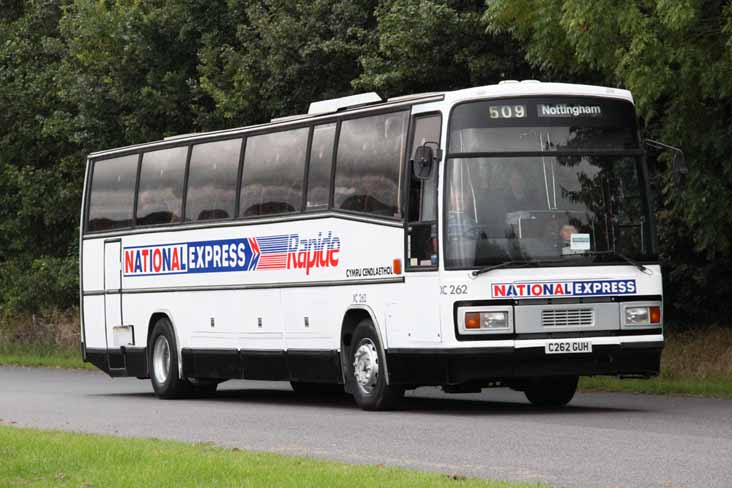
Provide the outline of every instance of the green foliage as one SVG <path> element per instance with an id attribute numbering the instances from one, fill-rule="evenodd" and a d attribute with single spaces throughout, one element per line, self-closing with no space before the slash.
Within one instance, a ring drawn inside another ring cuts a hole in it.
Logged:
<path id="1" fill-rule="evenodd" d="M 60 30 L 68 48 L 68 55 L 62 62 L 60 96 L 74 108 L 74 112 L 61 116 L 70 136 L 88 148 L 114 147 L 138 141 L 153 140 L 167 135 L 191 131 L 193 117 L 189 80 L 195 77 L 197 60 L 195 54 L 200 34 L 188 26 L 194 20 L 186 17 L 178 6 L 167 2 L 99 2 L 95 0 L 77 0 L 60 21 Z"/>
<path id="2" fill-rule="evenodd" d="M 528 66 L 521 58 L 519 49 L 509 36 L 486 35 L 481 24 L 481 15 L 484 8 L 482 1 L 389 0 L 381 3 L 376 10 L 377 27 L 371 44 L 361 57 L 364 72 L 352 83 L 357 90 L 375 90 L 388 96 L 426 91 L 440 91 L 494 83 L 503 78 L 524 78 L 532 76 Z"/>
<path id="3" fill-rule="evenodd" d="M 3 304 L 8 311 L 29 311 L 33 312 L 54 307 L 70 307 L 78 304 L 78 292 L 79 288 L 78 275 L 78 260 L 76 256 L 62 257 L 42 256 L 32 260 L 16 259 L 0 264 L 0 286 L 3 292 L 2 299 Z"/>
<path id="4" fill-rule="evenodd" d="M 2 13 L 0 17 L 0 108 L 0 162 L 37 166 L 48 166 L 53 159 L 68 153 L 74 149 L 65 139 L 57 137 L 51 122 L 56 112 L 63 112 L 68 109 L 58 96 L 58 73 L 62 59 L 66 56 L 66 48 L 59 35 L 58 25 L 65 2 L 49 0 L 31 0 Z"/>
<path id="5" fill-rule="evenodd" d="M 271 117 L 304 112 L 311 101 L 346 95 L 351 92 L 350 83 L 358 74 L 358 59 L 371 21 L 372 2 L 365 0 L 342 2 L 330 0 L 265 0 L 250 3 L 242 12 L 237 3 L 222 13 L 227 18 L 233 17 L 243 23 L 228 22 L 235 27 L 225 39 L 213 32 L 205 36 L 199 54 L 200 91 L 211 97 L 215 103 L 214 116 L 217 120 L 207 125 L 220 125 L 269 121 Z"/>

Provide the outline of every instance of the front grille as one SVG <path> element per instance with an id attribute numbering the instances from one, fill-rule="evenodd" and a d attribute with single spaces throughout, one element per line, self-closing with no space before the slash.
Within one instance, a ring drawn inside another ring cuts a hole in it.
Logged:
<path id="1" fill-rule="evenodd" d="M 594 326 L 594 310 L 591 308 L 578 308 L 574 309 L 550 309 L 542 310 L 541 317 L 543 327 L 575 327 Z"/>

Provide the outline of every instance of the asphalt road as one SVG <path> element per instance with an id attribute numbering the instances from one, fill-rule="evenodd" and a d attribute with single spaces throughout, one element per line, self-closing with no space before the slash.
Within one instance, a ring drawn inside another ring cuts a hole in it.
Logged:
<path id="1" fill-rule="evenodd" d="M 212 442 L 224 446 L 341 460 L 352 463 L 383 464 L 503 480 L 543 481 L 557 487 L 680 487 L 732 488 L 732 401 L 620 394 L 578 394 L 568 408 L 560 411 L 541 411 L 530 406 L 519 392 L 487 390 L 480 394 L 448 395 L 426 387 L 409 393 L 404 410 L 395 412 L 363 412 L 347 396 L 326 400 L 295 395 L 287 383 L 233 381 L 223 384 L 214 398 L 162 402 L 154 397 L 149 382 L 132 379 L 112 379 L 95 372 L 0 367 L 0 424 L 115 435 L 160 438 L 199 442 Z"/>

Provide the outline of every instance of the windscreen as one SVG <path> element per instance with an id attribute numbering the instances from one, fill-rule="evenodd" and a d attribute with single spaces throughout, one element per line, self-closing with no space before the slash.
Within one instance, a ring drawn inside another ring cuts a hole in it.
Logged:
<path id="1" fill-rule="evenodd" d="M 449 152 L 445 174 L 445 240 L 446 266 L 453 269 L 487 266 L 510 260 L 540 260 L 571 264 L 583 264 L 596 261 L 621 261 L 617 254 L 639 259 L 651 258 L 654 252 L 642 163 L 638 150 L 637 133 L 632 105 L 626 102 L 590 99 L 516 99 L 510 100 L 476 102 L 460 105 L 454 109 L 450 127 Z"/>

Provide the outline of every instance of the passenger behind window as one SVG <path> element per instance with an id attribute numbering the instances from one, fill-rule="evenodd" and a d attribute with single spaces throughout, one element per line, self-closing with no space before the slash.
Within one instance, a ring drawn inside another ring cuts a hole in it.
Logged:
<path id="1" fill-rule="evenodd" d="M 392 217 L 397 214 L 397 209 L 391 202 L 396 202 L 396 190 L 392 182 L 385 178 L 377 175 L 364 177 L 358 182 L 352 182 L 350 190 L 354 193 L 343 201 L 341 208 L 354 211 L 363 212 Z M 341 190 L 345 193 L 346 190 Z"/>
<path id="2" fill-rule="evenodd" d="M 166 188 L 161 191 L 141 191 L 138 203 L 138 225 L 152 225 L 176 222 L 181 220 L 179 208 L 180 196 L 176 196 L 171 188 Z"/>

